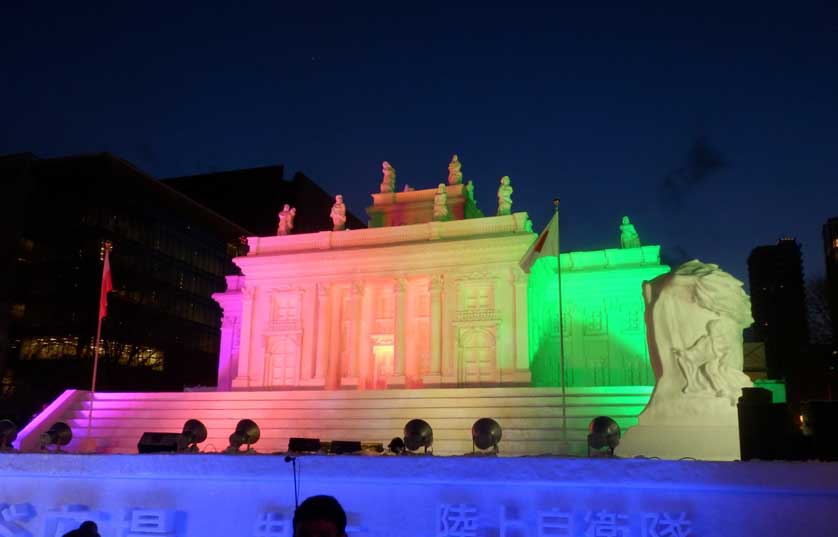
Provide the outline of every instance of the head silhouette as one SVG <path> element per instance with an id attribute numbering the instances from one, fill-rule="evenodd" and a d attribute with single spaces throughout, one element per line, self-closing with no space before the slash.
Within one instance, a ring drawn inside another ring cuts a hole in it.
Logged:
<path id="1" fill-rule="evenodd" d="M 293 519 L 294 537 L 346 537 L 345 529 L 347 521 L 345 511 L 337 500 L 333 496 L 317 495 L 308 498 L 299 505 L 295 512 Z"/>

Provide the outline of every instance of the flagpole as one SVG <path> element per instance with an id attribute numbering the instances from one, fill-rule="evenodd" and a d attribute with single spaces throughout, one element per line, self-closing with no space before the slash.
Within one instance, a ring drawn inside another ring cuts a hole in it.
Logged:
<path id="1" fill-rule="evenodd" d="M 559 214 L 560 198 L 554 198 L 553 202 L 558 231 L 556 235 L 557 278 L 558 302 L 558 328 L 560 344 L 560 368 L 562 407 L 562 438 L 565 455 L 568 451 L 567 431 L 566 390 L 566 379 L 565 356 L 562 317 L 563 317 L 562 298 L 561 267 L 560 230 Z"/>
<path id="2" fill-rule="evenodd" d="M 89 393 L 89 407 L 88 414 L 87 435 L 88 439 L 91 435 L 92 422 L 94 398 L 96 389 L 96 385 L 98 366 L 101 335 L 102 318 L 100 314 L 98 318 L 96 340 L 95 340 L 93 368 L 91 384 L 91 389 Z"/>
<path id="3" fill-rule="evenodd" d="M 102 286 L 100 290 L 100 301 L 99 306 L 97 328 L 94 350 L 94 358 L 91 385 L 91 389 L 88 395 L 89 404 L 86 437 L 83 442 L 81 447 L 83 452 L 95 452 L 95 440 L 91 437 L 93 412 L 98 370 L 98 366 L 100 350 L 102 321 L 104 316 L 102 306 L 103 295 L 105 296 L 104 300 L 106 300 L 106 296 L 110 286 L 106 290 L 105 281 L 106 277 L 110 280 L 110 274 L 106 274 L 109 270 L 109 253 L 111 246 L 110 242 L 106 241 L 104 247 L 105 251 L 102 272 Z"/>

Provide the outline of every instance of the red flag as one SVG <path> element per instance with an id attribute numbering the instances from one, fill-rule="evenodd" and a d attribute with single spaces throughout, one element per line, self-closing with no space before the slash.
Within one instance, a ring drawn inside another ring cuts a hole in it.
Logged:
<path id="1" fill-rule="evenodd" d="M 520 265 L 524 271 L 529 272 L 534 263 L 539 259 L 543 257 L 558 257 L 558 235 L 559 231 L 558 226 L 558 216 L 555 212 L 549 223 L 521 260 Z"/>
<path id="2" fill-rule="evenodd" d="M 111 276 L 111 272 L 109 262 L 109 248 L 106 247 L 103 268 L 101 287 L 99 311 L 99 320 L 101 321 L 107 314 L 107 295 L 113 288 Z"/>

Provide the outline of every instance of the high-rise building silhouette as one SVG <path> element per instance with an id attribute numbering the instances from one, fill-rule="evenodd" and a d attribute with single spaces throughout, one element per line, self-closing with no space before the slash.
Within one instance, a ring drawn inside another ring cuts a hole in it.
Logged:
<path id="1" fill-rule="evenodd" d="M 752 312 L 755 322 L 756 338 L 765 342 L 767 377 L 779 379 L 787 376 L 801 355 L 801 349 L 808 343 L 808 327 L 801 251 L 799 243 L 795 239 L 783 238 L 775 245 L 759 246 L 752 251 L 748 259 Z"/>
<path id="2" fill-rule="evenodd" d="M 277 235 L 277 214 L 285 203 L 296 209 L 293 233 L 298 234 L 332 230 L 330 212 L 335 197 L 299 171 L 289 180 L 284 179 L 284 166 L 276 165 L 163 179 L 163 183 L 258 236 Z M 358 229 L 367 227 L 366 223 L 347 210 L 346 228 Z"/>
<path id="3" fill-rule="evenodd" d="M 823 241 L 826 267 L 827 289 L 830 307 L 832 329 L 833 345 L 838 345 L 838 217 L 834 217 L 827 220 L 823 227 Z"/>
<path id="4" fill-rule="evenodd" d="M 231 258 L 247 252 L 239 238 L 250 232 L 202 206 L 119 158 L 106 153 L 100 154 L 41 159 L 29 153 L 0 157 L 0 178 L 5 186 L 0 235 L 0 265 L 5 270 L 0 286 L 0 411 L 11 401 L 10 408 L 26 417 L 66 387 L 85 388 L 89 385 L 96 329 L 103 256 L 107 241 L 113 245 L 110 258 L 113 286 L 103 323 L 98 386 L 103 389 L 177 389 L 198 384 L 213 385 L 217 362 L 221 311 L 211 294 L 225 289 L 225 275 L 237 272 Z"/>

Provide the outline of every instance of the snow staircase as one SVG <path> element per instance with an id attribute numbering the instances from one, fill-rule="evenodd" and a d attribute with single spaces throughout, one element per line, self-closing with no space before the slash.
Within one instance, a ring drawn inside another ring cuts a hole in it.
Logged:
<path id="1" fill-rule="evenodd" d="M 209 438 L 199 446 L 203 452 L 223 451 L 239 419 L 249 418 L 259 425 L 262 437 L 253 447 L 258 453 L 286 452 L 290 437 L 318 438 L 322 441 L 351 440 L 388 444 L 393 437 L 401 436 L 405 423 L 414 417 L 427 421 L 433 429 L 435 455 L 461 455 L 472 451 L 471 426 L 478 418 L 489 417 L 498 421 L 504 431 L 499 447 L 501 456 L 515 456 L 548 454 L 583 455 L 586 451 L 587 426 L 592 418 L 603 415 L 616 419 L 622 431 L 637 423 L 637 417 L 648 401 L 652 387 L 629 386 L 625 387 L 567 388 L 564 418 L 561 388 L 475 388 L 397 389 L 362 391 L 339 390 L 247 391 L 218 392 L 210 391 L 150 393 L 96 393 L 92 402 L 87 391 L 68 390 L 21 432 L 16 445 L 23 451 L 37 450 L 38 435 L 56 421 L 64 421 L 73 429 L 74 439 L 65 451 L 75 452 L 87 432 L 88 420 L 92 408 L 90 435 L 96 440 L 97 452 L 120 454 L 137 453 L 137 443 L 143 432 L 180 432 L 185 421 L 193 417 L 205 423 Z M 567 426 L 568 447 L 563 449 L 563 421 Z"/>

